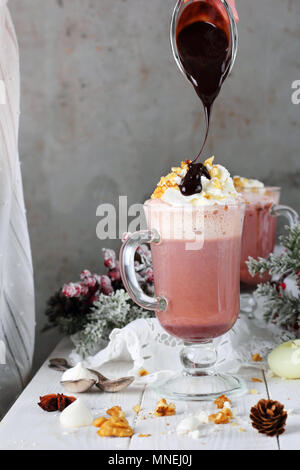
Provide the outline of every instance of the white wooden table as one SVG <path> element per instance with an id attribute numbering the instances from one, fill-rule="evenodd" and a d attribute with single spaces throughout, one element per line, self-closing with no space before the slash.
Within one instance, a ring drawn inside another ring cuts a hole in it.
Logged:
<path id="1" fill-rule="evenodd" d="M 219 425 L 218 431 L 194 440 L 188 437 L 177 436 L 176 427 L 186 414 L 196 412 L 209 406 L 209 404 L 198 402 L 176 402 L 177 412 L 176 416 L 157 418 L 147 414 L 154 410 L 159 397 L 149 387 L 132 385 L 123 392 L 112 394 L 95 391 L 80 395 L 96 417 L 104 415 L 106 409 L 119 404 L 125 412 L 127 418 L 136 433 L 130 438 L 102 438 L 97 435 L 96 428 L 92 426 L 72 431 L 65 430 L 60 425 L 58 412 L 46 413 L 37 404 L 40 396 L 52 393 L 63 393 L 64 391 L 59 382 L 61 374 L 48 368 L 48 359 L 26 388 L 0 424 L 0 449 L 27 450 L 69 449 L 97 450 L 106 449 L 119 451 L 124 450 L 207 450 L 211 449 L 274 450 L 300 449 L 300 380 L 288 381 L 277 378 L 268 378 L 260 370 L 249 368 L 243 370 L 241 374 L 247 382 L 250 390 L 256 389 L 258 394 L 249 393 L 233 401 L 236 426 L 230 424 Z M 287 410 L 292 410 L 287 419 L 286 432 L 278 438 L 271 438 L 260 434 L 250 426 L 249 409 L 261 398 L 271 398 L 284 404 Z M 49 357 L 67 357 L 71 349 L 71 342 L 65 338 Z M 142 405 L 139 416 L 131 408 L 138 404 Z M 251 377 L 261 378 L 262 383 L 252 383 Z M 139 433 L 152 435 L 149 437 L 139 437 Z"/>

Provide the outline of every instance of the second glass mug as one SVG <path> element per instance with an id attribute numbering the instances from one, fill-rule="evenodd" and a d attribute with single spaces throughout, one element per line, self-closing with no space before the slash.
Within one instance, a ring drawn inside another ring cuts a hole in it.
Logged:
<path id="1" fill-rule="evenodd" d="M 244 392 L 247 386 L 240 377 L 215 372 L 213 367 L 218 357 L 212 341 L 231 329 L 238 317 L 240 304 L 240 258 L 241 238 L 245 204 L 239 201 L 226 205 L 220 206 L 175 207 L 156 201 L 147 201 L 144 206 L 148 229 L 130 235 L 122 247 L 120 255 L 120 267 L 122 279 L 128 293 L 136 303 L 146 309 L 154 310 L 161 325 L 168 333 L 183 340 L 184 344 L 180 357 L 184 371 L 156 386 L 158 392 L 171 399 L 203 400 L 213 399 L 224 393 L 228 396 L 238 395 Z M 143 292 L 137 281 L 134 266 L 134 257 L 138 244 L 149 242 L 151 246 L 153 264 L 155 297 L 150 297 Z"/>
<path id="2" fill-rule="evenodd" d="M 246 203 L 246 207 L 242 239 L 241 262 L 241 311 L 248 313 L 251 318 L 257 304 L 255 298 L 252 294 L 258 283 L 266 282 L 271 279 L 269 275 L 260 276 L 259 274 L 253 277 L 250 275 L 246 262 L 250 256 L 255 259 L 261 258 L 265 258 L 274 251 L 275 245 L 277 218 L 279 216 L 285 217 L 289 226 L 295 224 L 299 219 L 298 215 L 295 210 L 287 206 L 279 204 L 281 187 L 264 187 L 263 188 L 247 189 L 240 191 L 240 193 Z"/>

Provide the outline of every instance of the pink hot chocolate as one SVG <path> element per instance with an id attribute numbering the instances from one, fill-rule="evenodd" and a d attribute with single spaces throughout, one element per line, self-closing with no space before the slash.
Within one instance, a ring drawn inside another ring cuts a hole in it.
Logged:
<path id="1" fill-rule="evenodd" d="M 172 335 L 190 342 L 199 342 L 219 336 L 230 330 L 238 317 L 239 307 L 240 254 L 242 223 L 244 207 L 239 203 L 225 205 L 203 206 L 192 208 L 172 207 L 167 204 L 152 200 L 145 203 L 145 210 L 149 229 L 155 228 L 161 235 L 161 242 L 157 244 L 151 244 L 154 272 L 154 284 L 156 296 L 164 296 L 168 302 L 167 310 L 160 312 L 156 312 L 161 325 Z"/>
<path id="2" fill-rule="evenodd" d="M 256 259 L 260 257 L 266 258 L 274 250 L 276 231 L 276 217 L 271 215 L 270 210 L 273 204 L 278 204 L 280 196 L 280 188 L 266 187 L 253 190 L 245 190 L 241 192 L 246 202 L 246 208 L 243 231 L 240 273 L 241 281 L 245 284 L 254 286 L 261 282 L 265 282 L 269 279 L 269 275 L 262 278 L 258 275 L 253 277 L 249 274 L 246 262 L 250 256 Z"/>

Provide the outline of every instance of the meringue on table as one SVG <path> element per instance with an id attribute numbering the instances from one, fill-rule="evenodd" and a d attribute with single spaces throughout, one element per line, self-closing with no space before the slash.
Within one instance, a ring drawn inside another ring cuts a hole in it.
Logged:
<path id="1" fill-rule="evenodd" d="M 76 366 L 69 369 L 65 371 L 62 377 L 61 381 L 66 381 L 87 380 L 95 380 L 97 383 L 98 379 L 97 376 L 91 372 L 91 371 L 83 366 L 82 362 L 79 362 Z"/>
<path id="2" fill-rule="evenodd" d="M 81 398 L 77 398 L 73 403 L 63 410 L 60 416 L 60 422 L 63 427 L 68 428 L 75 428 L 87 426 L 91 425 L 93 422 L 93 417 L 91 412 L 83 402 Z"/>

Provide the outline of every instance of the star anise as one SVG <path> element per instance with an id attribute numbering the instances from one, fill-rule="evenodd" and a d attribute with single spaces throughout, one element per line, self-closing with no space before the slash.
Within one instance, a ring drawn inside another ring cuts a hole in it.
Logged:
<path id="1" fill-rule="evenodd" d="M 38 404 L 42 409 L 48 412 L 58 411 L 62 411 L 73 402 L 77 399 L 76 398 L 72 396 L 66 396 L 62 394 L 51 394 L 40 397 L 40 401 Z"/>

